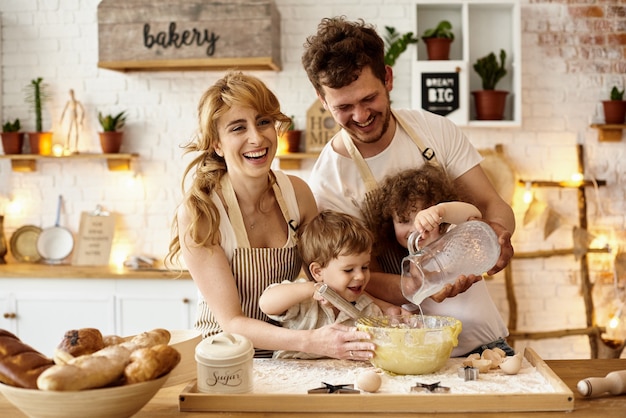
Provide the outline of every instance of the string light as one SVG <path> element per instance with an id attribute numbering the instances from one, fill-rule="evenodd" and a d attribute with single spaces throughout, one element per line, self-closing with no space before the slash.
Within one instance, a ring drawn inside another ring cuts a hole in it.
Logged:
<path id="1" fill-rule="evenodd" d="M 573 173 L 571 177 L 572 182 L 582 183 L 584 178 L 583 174 L 581 173 Z"/>
<path id="2" fill-rule="evenodd" d="M 525 190 L 523 196 L 523 202 L 526 204 L 530 204 L 533 200 L 532 183 L 529 181 L 525 183 Z"/>
<path id="3" fill-rule="evenodd" d="M 62 144 L 54 144 L 52 148 L 52 154 L 57 157 L 60 157 L 64 155 L 64 148 Z"/>
<path id="4" fill-rule="evenodd" d="M 623 341 L 626 337 L 624 334 L 623 325 L 624 323 L 622 318 L 623 314 L 624 303 L 621 303 L 619 308 L 609 319 L 607 326 L 607 336 L 616 339 Z"/>

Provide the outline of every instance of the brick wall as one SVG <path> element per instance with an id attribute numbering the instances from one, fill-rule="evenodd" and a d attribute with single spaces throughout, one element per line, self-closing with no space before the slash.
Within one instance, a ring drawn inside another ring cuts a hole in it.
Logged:
<path id="1" fill-rule="evenodd" d="M 140 153 L 136 166 L 137 176 L 107 171 L 103 161 L 65 161 L 40 164 L 37 173 L 11 173 L 8 161 L 0 159 L 0 195 L 24 202 L 21 212 L 6 214 L 5 229 L 7 236 L 25 223 L 46 227 L 54 224 L 57 196 L 62 193 L 67 203 L 60 223 L 77 232 L 81 211 L 94 209 L 97 204 L 119 214 L 116 243 L 134 254 L 165 255 L 170 237 L 170 222 L 180 196 L 180 177 L 187 162 L 178 148 L 194 134 L 197 101 L 204 89 L 222 75 L 217 72 L 195 72 L 121 73 L 97 68 L 97 0 L 66 1 L 4 0 L 0 3 L 2 18 L 2 76 L 1 119 L 20 117 L 26 130 L 33 129 L 34 120 L 24 102 L 23 87 L 34 78 L 42 76 L 52 92 L 44 116 L 44 125 L 54 130 L 58 142 L 65 140 L 60 116 L 72 88 L 87 111 L 81 133 L 80 150 L 99 152 L 97 111 L 111 112 L 128 109 L 129 115 L 123 151 Z M 503 143 L 506 157 L 521 179 L 566 180 L 576 169 L 576 143 L 584 143 L 588 176 L 607 180 L 607 186 L 587 193 L 590 230 L 623 231 L 626 220 L 624 142 L 599 143 L 590 123 L 601 120 L 600 100 L 606 98 L 613 83 L 625 87 L 626 7 L 620 1 L 549 1 L 521 0 L 522 24 L 522 80 L 523 126 L 519 129 L 465 129 L 477 148 L 490 148 Z M 254 72 L 277 93 L 286 113 L 296 115 L 297 122 L 303 126 L 305 112 L 316 99 L 300 63 L 303 42 L 323 17 L 343 14 L 353 19 L 361 17 L 379 27 L 392 23 L 400 31 L 412 30 L 414 1 L 328 0 L 275 0 L 281 14 L 283 72 Z M 580 296 L 578 263 L 570 256 L 531 260 L 517 260 L 512 263 L 519 305 L 519 328 L 529 331 L 584 327 L 583 304 Z M 513 241 L 518 252 L 572 247 L 571 228 L 578 222 L 576 191 L 540 189 L 535 196 L 560 215 L 561 226 L 544 240 L 542 218 L 524 226 L 525 205 L 521 203 L 521 191 L 516 194 L 514 208 L 519 223 Z M 584 358 L 590 355 L 586 337 L 569 337 L 553 340 L 520 342 L 518 349 L 529 343 L 545 358 Z M 394 68 L 396 76 L 392 98 L 395 107 L 410 106 L 410 54 L 404 54 Z M 610 259 L 592 256 L 593 279 L 606 282 L 612 268 Z M 488 284 L 506 320 L 508 313 L 502 277 L 498 276 Z M 598 286 L 598 301 L 610 301 L 610 286 Z M 308 160 L 296 174 L 306 179 L 312 162 Z"/>

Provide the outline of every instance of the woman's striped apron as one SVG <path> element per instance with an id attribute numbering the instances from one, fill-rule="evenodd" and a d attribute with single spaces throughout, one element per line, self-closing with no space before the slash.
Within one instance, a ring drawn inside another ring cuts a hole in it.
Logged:
<path id="1" fill-rule="evenodd" d="M 261 294 L 270 284 L 279 283 L 285 280 L 294 280 L 301 270 L 302 262 L 296 246 L 295 228 L 289 226 L 287 243 L 281 248 L 251 248 L 246 231 L 242 215 L 231 183 L 227 174 L 222 177 L 221 184 L 228 215 L 236 237 L 237 245 L 234 251 L 231 266 L 231 270 L 235 279 L 243 312 L 246 316 L 263 321 L 273 323 L 259 308 L 258 301 Z M 221 328 L 205 302 L 201 301 L 195 327 L 201 331 L 204 337 L 220 332 Z M 294 219 L 290 215 L 280 187 L 290 187 L 289 180 L 283 173 L 277 173 L 277 182 L 272 186 L 275 196 L 285 219 L 288 224 Z M 271 356 L 271 351 L 257 349 L 256 356 Z M 294 223 L 299 224 L 299 219 Z"/>

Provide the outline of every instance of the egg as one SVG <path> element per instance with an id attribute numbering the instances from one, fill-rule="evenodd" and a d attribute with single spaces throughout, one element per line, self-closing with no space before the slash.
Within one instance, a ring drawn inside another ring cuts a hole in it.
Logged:
<path id="1" fill-rule="evenodd" d="M 489 360 L 492 362 L 490 367 L 493 368 L 497 368 L 502 361 L 503 359 L 498 353 L 490 349 L 485 349 L 481 355 L 481 359 L 485 360 Z"/>
<path id="2" fill-rule="evenodd" d="M 358 375 L 356 382 L 358 387 L 362 390 L 368 392 L 376 392 L 380 388 L 382 381 L 381 377 L 376 371 L 372 370 L 366 370 Z"/>
<path id="3" fill-rule="evenodd" d="M 519 353 L 513 356 L 507 356 L 499 366 L 502 371 L 506 374 L 512 375 L 516 374 L 520 371 L 522 362 L 522 357 Z"/>
<path id="4" fill-rule="evenodd" d="M 492 360 L 482 359 L 474 359 L 476 360 L 472 360 L 472 367 L 478 369 L 480 373 L 484 373 L 488 372 L 491 367 L 492 362 L 490 361 Z"/>

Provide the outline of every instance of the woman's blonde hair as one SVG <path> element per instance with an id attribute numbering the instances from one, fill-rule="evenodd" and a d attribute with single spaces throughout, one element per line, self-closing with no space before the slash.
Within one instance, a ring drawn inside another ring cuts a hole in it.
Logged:
<path id="1" fill-rule="evenodd" d="M 231 71 L 205 91 L 198 104 L 198 132 L 195 138 L 184 146 L 184 154 L 195 152 L 199 153 L 185 169 L 182 180 L 183 202 L 191 221 L 183 235 L 190 237 L 195 246 L 203 246 L 218 245 L 222 239 L 219 232 L 220 218 L 218 210 L 211 198 L 212 193 L 219 188 L 221 178 L 228 170 L 224 158 L 219 156 L 215 151 L 220 142 L 217 122 L 233 106 L 251 107 L 260 114 L 265 115 L 274 120 L 278 134 L 284 133 L 288 128 L 291 121 L 280 109 L 280 103 L 272 91 L 258 78 L 235 71 Z M 175 215 L 172 226 L 173 237 L 165 260 L 169 266 L 177 262 L 181 251 L 181 245 L 179 235 L 178 220 Z M 193 172 L 192 180 L 189 190 L 185 190 L 186 177 Z"/>

